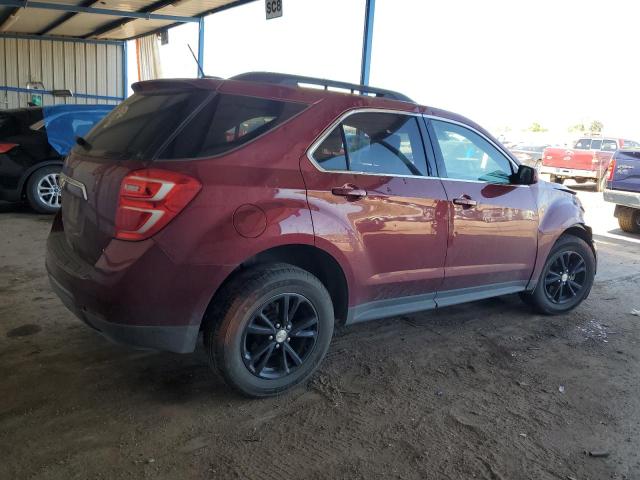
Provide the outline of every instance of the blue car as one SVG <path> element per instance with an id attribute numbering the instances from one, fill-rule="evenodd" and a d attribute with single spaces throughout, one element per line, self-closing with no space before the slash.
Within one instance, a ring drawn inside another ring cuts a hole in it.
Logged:
<path id="1" fill-rule="evenodd" d="M 615 152 L 610 163 L 607 173 L 607 183 L 603 194 L 604 200 L 616 204 L 614 214 L 618 220 L 621 229 L 626 232 L 633 233 L 640 233 L 640 149 L 623 149 Z"/>
<path id="2" fill-rule="evenodd" d="M 0 200 L 15 202 L 26 200 L 33 209 L 41 213 L 54 213 L 61 207 L 61 192 L 58 180 L 64 159 L 73 146 L 77 137 L 83 137 L 108 113 L 113 109 L 114 105 L 57 105 L 53 106 L 25 108 L 0 111 Z"/>

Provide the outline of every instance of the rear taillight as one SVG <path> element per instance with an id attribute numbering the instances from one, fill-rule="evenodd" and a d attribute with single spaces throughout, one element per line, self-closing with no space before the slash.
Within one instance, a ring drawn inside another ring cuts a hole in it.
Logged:
<path id="1" fill-rule="evenodd" d="M 18 144 L 12 143 L 0 143 L 0 154 L 8 153 L 10 151 L 14 148 L 18 146 Z"/>
<path id="2" fill-rule="evenodd" d="M 607 181 L 612 181 L 614 176 L 615 166 L 616 164 L 615 157 L 613 157 L 610 162 L 607 170 L 606 175 Z"/>
<path id="3" fill-rule="evenodd" d="M 115 237 L 124 240 L 136 241 L 148 238 L 155 234 L 168 224 L 195 196 L 201 188 L 201 184 L 194 178 L 175 172 L 156 169 L 146 169 L 131 172 L 122 181 L 119 194 L 119 202 L 115 222 Z"/>

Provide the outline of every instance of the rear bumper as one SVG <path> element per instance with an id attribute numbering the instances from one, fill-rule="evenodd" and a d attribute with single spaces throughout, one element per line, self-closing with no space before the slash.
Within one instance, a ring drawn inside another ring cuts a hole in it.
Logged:
<path id="1" fill-rule="evenodd" d="M 605 189 L 603 193 L 604 199 L 605 201 L 628 207 L 640 209 L 640 193 L 636 192 L 630 192 L 615 190 Z"/>
<path id="2" fill-rule="evenodd" d="M 570 178 L 581 178 L 592 179 L 597 180 L 598 172 L 594 170 L 584 170 L 567 168 L 547 166 L 543 165 L 540 170 L 540 173 L 552 175 L 557 177 Z"/>
<path id="3" fill-rule="evenodd" d="M 52 288 L 68 309 L 84 322 L 111 340 L 136 347 L 184 353 L 194 350 L 204 314 L 213 294 L 226 275 L 227 268 L 208 265 L 197 265 L 173 260 L 152 240 L 140 242 L 127 242 L 112 240 L 96 263 L 92 265 L 86 262 L 71 249 L 62 230 L 55 231 L 56 221 L 47 243 L 46 266 Z"/>
<path id="4" fill-rule="evenodd" d="M 58 296 L 67 308 L 86 324 L 114 343 L 123 344 L 139 348 L 169 351 L 179 353 L 188 353 L 193 351 L 199 334 L 199 325 L 173 326 L 129 325 L 108 322 L 101 314 L 92 311 L 85 307 L 80 307 L 73 295 L 67 290 L 50 274 L 49 278 L 52 289 Z"/>

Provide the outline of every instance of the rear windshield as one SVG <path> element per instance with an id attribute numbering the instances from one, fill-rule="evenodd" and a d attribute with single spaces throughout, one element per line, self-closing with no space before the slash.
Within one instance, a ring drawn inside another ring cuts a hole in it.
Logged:
<path id="1" fill-rule="evenodd" d="M 86 147 L 74 147 L 84 154 L 93 156 L 132 159 L 150 158 L 158 149 L 192 113 L 202 106 L 204 101 L 213 95 L 211 91 L 198 90 L 186 92 L 166 91 L 155 94 L 135 94 L 122 103 L 100 122 L 85 138 L 88 144 Z"/>
<path id="2" fill-rule="evenodd" d="M 83 154 L 124 159 L 174 159 L 204 157 L 220 154 L 244 144 L 277 126 L 305 108 L 308 105 L 258 98 L 214 93 L 210 91 L 191 91 L 150 94 L 135 94 L 120 105 L 86 136 L 87 147 L 77 147 Z"/>

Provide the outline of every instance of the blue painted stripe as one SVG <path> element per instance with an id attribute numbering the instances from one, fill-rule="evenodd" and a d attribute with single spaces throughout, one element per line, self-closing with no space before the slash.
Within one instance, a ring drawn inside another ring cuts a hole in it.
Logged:
<path id="1" fill-rule="evenodd" d="M 61 41 L 68 42 L 91 44 L 100 44 L 121 46 L 125 41 L 111 40 L 83 39 L 75 37 L 67 37 L 48 35 L 35 35 L 15 33 L 0 33 L 0 38 L 12 38 L 16 39 L 39 40 Z"/>
<path id="2" fill-rule="evenodd" d="M 127 98 L 128 94 L 128 49 L 127 44 L 128 43 L 124 42 L 122 50 L 122 77 L 123 89 L 122 94 L 123 98 Z"/>
<path id="3" fill-rule="evenodd" d="M 28 0 L 0 0 L 0 5 L 22 8 L 30 8 L 50 10 L 55 10 L 67 12 L 95 14 L 114 16 L 121 18 L 128 18 L 154 20 L 162 20 L 186 23 L 191 22 L 198 23 L 200 18 L 194 17 L 188 17 L 150 13 L 136 12 L 90 7 L 84 7 L 75 5 L 48 3 Z"/>
<path id="4" fill-rule="evenodd" d="M 371 55 L 373 35 L 373 30 L 375 10 L 375 0 L 366 0 L 366 6 L 363 42 L 361 64 L 361 74 L 360 83 L 363 85 L 368 85 L 369 83 L 370 68 L 371 62 Z"/>
<path id="5" fill-rule="evenodd" d="M 4 86 L 0 86 L 0 91 L 5 91 L 23 93 L 34 93 L 39 94 L 52 95 L 51 91 L 45 90 L 35 89 L 31 89 L 16 87 Z M 73 93 L 73 97 L 80 98 L 85 98 L 102 100 L 123 101 L 125 98 L 120 97 L 89 94 L 77 93 Z"/>

